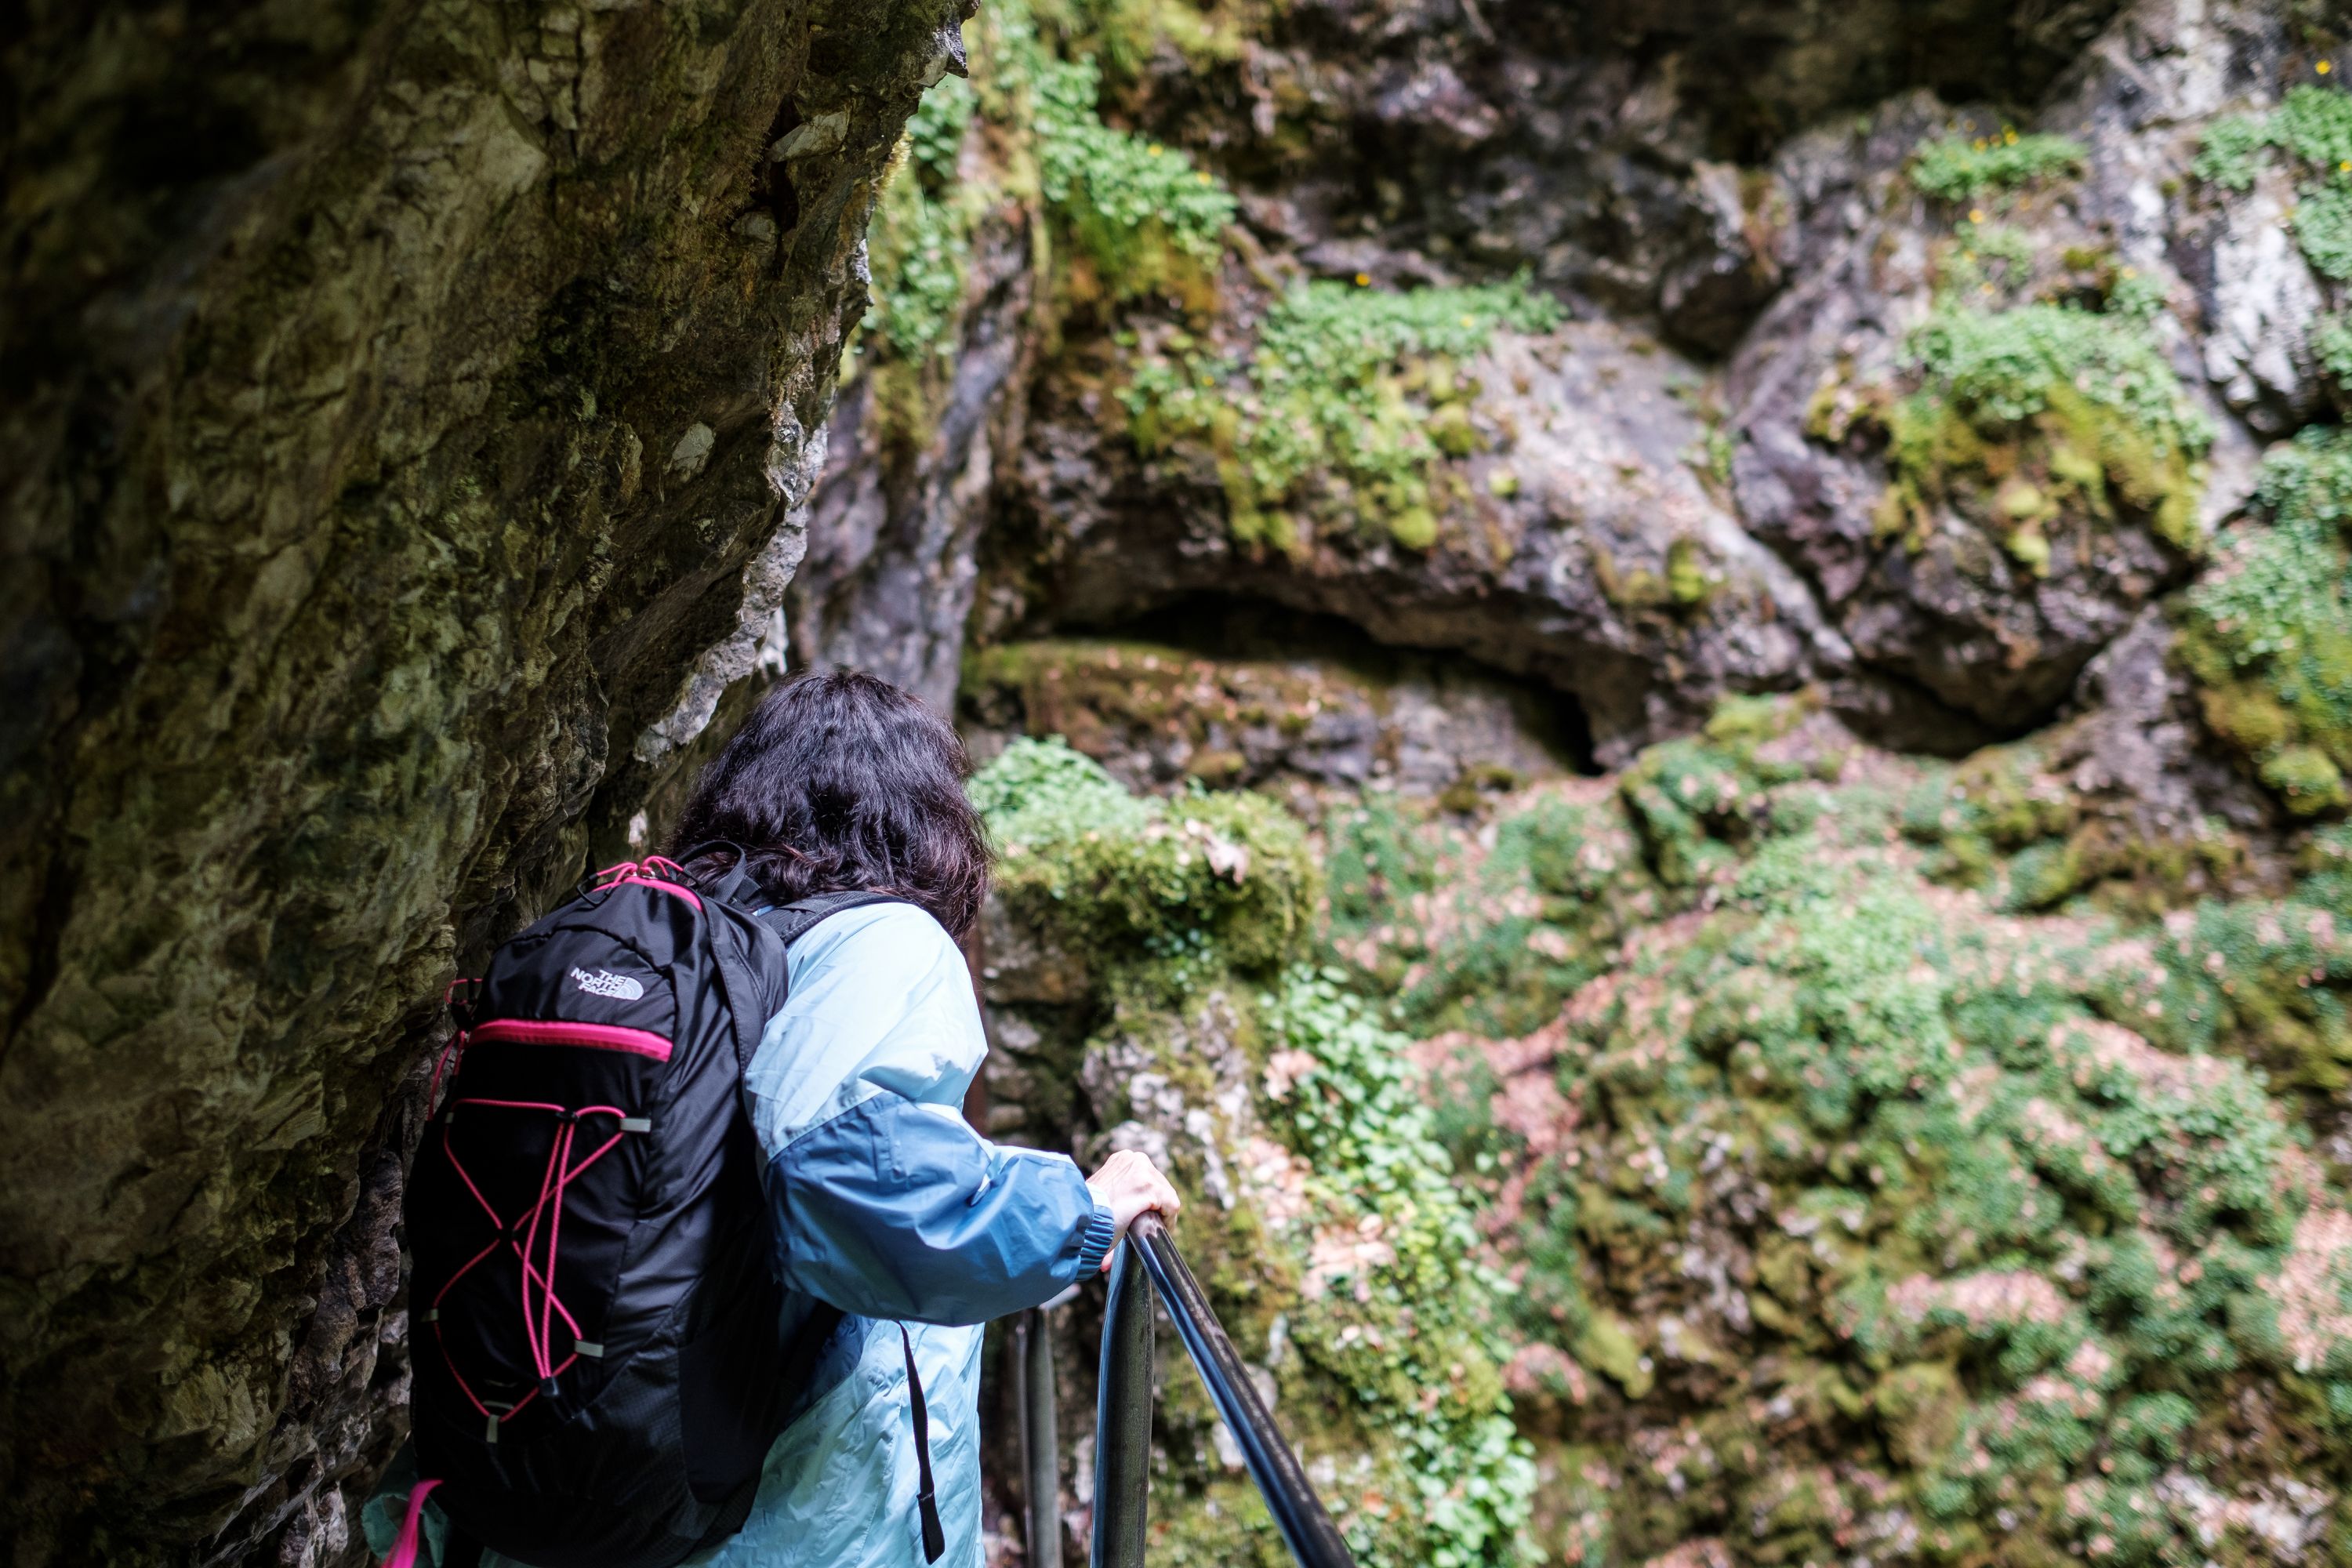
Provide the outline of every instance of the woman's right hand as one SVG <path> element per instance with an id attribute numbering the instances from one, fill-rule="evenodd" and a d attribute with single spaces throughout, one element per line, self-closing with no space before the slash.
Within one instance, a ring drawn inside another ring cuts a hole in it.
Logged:
<path id="1" fill-rule="evenodd" d="M 1147 1210 L 1157 1210 L 1164 1219 L 1173 1220 L 1183 1202 L 1174 1187 L 1143 1153 L 1133 1151 L 1122 1151 L 1113 1153 L 1087 1182 L 1097 1204 L 1111 1213 L 1118 1236 L 1123 1237 L 1134 1216 Z M 1111 1258 L 1107 1253 L 1101 1268 L 1108 1272 Z"/>

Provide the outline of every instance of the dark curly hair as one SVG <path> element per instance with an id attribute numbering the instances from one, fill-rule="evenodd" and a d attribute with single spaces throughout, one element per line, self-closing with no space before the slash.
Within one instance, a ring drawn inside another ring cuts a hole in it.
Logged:
<path id="1" fill-rule="evenodd" d="M 862 670 L 836 669 L 801 675 L 768 696 L 698 779 L 672 839 L 678 857 L 721 840 L 742 847 L 751 874 L 778 904 L 832 890 L 872 890 L 894 893 L 925 909 L 960 941 L 973 924 L 987 891 L 992 859 L 984 829 L 962 786 L 971 769 L 965 748 L 950 725 L 913 694 Z"/>

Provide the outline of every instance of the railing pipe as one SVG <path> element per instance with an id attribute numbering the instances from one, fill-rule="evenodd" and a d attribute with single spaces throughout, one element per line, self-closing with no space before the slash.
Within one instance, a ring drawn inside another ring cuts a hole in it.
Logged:
<path id="1" fill-rule="evenodd" d="M 1149 1297 L 1139 1289 L 1138 1272 L 1149 1278 L 1236 1445 L 1280 1532 L 1301 1568 L 1355 1568 L 1351 1554 L 1254 1386 L 1244 1363 L 1157 1215 L 1147 1211 L 1130 1225 L 1105 1324 L 1097 1443 L 1094 1568 L 1141 1568 L 1150 1406 Z"/>
<path id="2" fill-rule="evenodd" d="M 1121 1245 L 1109 1289 L 1102 1334 L 1097 1409 L 1095 1498 L 1090 1568 L 1143 1568 L 1148 1504 L 1150 1443 L 1153 1398 L 1153 1331 L 1150 1289 L 1136 1246 Z"/>
<path id="3" fill-rule="evenodd" d="M 1036 1307 L 1019 1315 L 1013 1329 L 1014 1359 L 1020 1384 L 1019 1403 L 1024 1458 L 1027 1568 L 1062 1568 L 1061 1531 L 1058 1504 L 1058 1441 L 1053 1342 L 1049 1310 Z"/>

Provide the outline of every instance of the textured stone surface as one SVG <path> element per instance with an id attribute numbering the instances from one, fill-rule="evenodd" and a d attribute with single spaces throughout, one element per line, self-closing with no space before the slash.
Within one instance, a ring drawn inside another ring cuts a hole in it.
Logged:
<path id="1" fill-rule="evenodd" d="M 1741 530 L 1683 459 L 1705 437 L 1705 424 L 1677 394 L 1697 379 L 1671 352 L 1607 323 L 1571 324 L 1548 338 L 1501 337 L 1465 374 L 1492 389 L 1477 405 L 1493 453 L 1472 460 L 1469 507 L 1428 552 L 1360 534 L 1330 538 L 1287 557 L 1234 540 L 1213 481 L 1189 457 L 1139 464 L 1118 438 L 1103 439 L 1106 393 L 1096 383 L 1050 383 L 1042 391 L 1018 479 L 1016 516 L 1038 521 L 1021 574 L 998 576 L 977 625 L 982 637 L 1039 626 L 1112 624 L 1194 595 L 1215 593 L 1274 601 L 1298 611 L 1343 617 L 1392 646 L 1463 649 L 1500 668 L 1537 675 L 1581 701 L 1604 760 L 1646 736 L 1687 725 L 1722 689 L 1786 686 L 1844 652 L 1797 575 Z M 1669 552 L 1687 549 L 1706 581 L 1703 595 L 1680 603 L 1669 594 Z"/>
<path id="2" fill-rule="evenodd" d="M 955 0 L 732 5 L 37 7 L 11 39 L 0 460 L 5 463 L 5 890 L 0 911 L 0 1300 L 6 1317 L 0 1473 L 11 1562 L 344 1561 L 352 1553 L 350 1488 L 390 1447 L 404 1366 L 394 1236 L 401 1135 L 443 983 L 583 870 L 589 821 L 625 822 L 713 699 L 709 682 L 753 657 L 793 554 L 787 513 L 808 495 L 844 330 L 864 309 L 863 230 L 877 178 L 920 88 L 961 63 Z"/>
<path id="3" fill-rule="evenodd" d="M 870 376 L 845 388 L 831 427 L 835 444 L 812 500 L 808 568 L 794 584 L 793 647 L 803 664 L 845 664 L 872 670 L 917 692 L 942 710 L 952 708 L 966 626 L 977 589 L 976 548 L 997 479 L 995 453 L 1018 448 L 1025 406 L 1017 388 L 1035 353 L 1026 330 L 1033 287 L 1024 211 L 1013 205 L 990 226 L 978 249 L 966 318 L 936 416 L 919 450 L 893 438 L 877 412 L 875 382 Z"/>
<path id="4" fill-rule="evenodd" d="M 1558 700 L 1538 685 L 1517 683 L 1446 660 L 1341 658 L 1310 647 L 1260 658 L 1233 628 L 1214 623 L 1193 650 L 1144 643 L 1055 640 L 991 648 L 968 660 L 960 706 L 975 757 L 991 759 L 1013 736 L 1060 734 L 1132 789 L 1159 791 L 1192 781 L 1220 787 L 1366 786 L 1473 803 L 1482 791 L 1566 773 L 1576 767 L 1583 737 L 1563 723 Z"/>
<path id="5" fill-rule="evenodd" d="M 1414 939 L 1370 974 L 1426 1012 L 1536 1005 L 1665 907 L 1625 894 L 1643 860 L 1748 855 L 1762 819 L 1736 784 L 1652 752 L 1738 693 L 1811 688 L 1869 739 L 1969 757 L 1920 859 L 2021 921 L 2077 897 L 2121 911 L 2281 885 L 2296 849 L 2261 785 L 2214 751 L 2169 643 L 2167 595 L 2202 568 L 2133 515 L 2021 571 L 1980 511 L 1952 506 L 1916 544 L 1885 536 L 1886 443 L 1872 419 L 1911 388 L 1902 342 L 1951 279 L 1966 210 L 1923 202 L 1905 168 L 1925 140 L 2014 120 L 2082 142 L 2082 173 L 1988 204 L 1990 221 L 2028 228 L 2032 299 L 2104 302 L 2126 267 L 2154 288 L 2153 341 L 2213 418 L 2199 525 L 2241 511 L 2257 445 L 2330 407 L 2310 325 L 2341 293 L 2287 239 L 2296 183 L 2273 163 L 2239 197 L 2190 173 L 2205 125 L 2317 78 L 2320 7 L 2213 0 L 1593 5 L 1488 0 L 1072 6 L 1142 34 L 1103 53 L 1106 121 L 1186 149 L 1233 188 L 1242 218 L 1194 292 L 1108 299 L 993 107 L 973 119 L 951 179 L 977 200 L 963 299 L 914 423 L 861 375 L 821 438 L 843 333 L 865 308 L 859 233 L 917 89 L 954 66 L 954 0 L 709 0 L 670 6 L 40 7 L 6 33 L 5 529 L 0 1054 L 0 1479 L 11 1560 L 341 1562 L 353 1555 L 350 1485 L 389 1449 L 406 1360 L 394 1227 L 399 1167 L 440 984 L 600 856 L 648 844 L 685 774 L 784 656 L 866 663 L 944 700 L 966 652 L 1253 604 L 1528 681 L 1619 780 L 1542 785 L 1517 837 L 1496 840 L 1479 769 L 1543 770 L 1509 715 L 1528 689 L 1433 663 L 1389 689 L 1278 655 L 1183 675 L 1172 722 L 1125 690 L 1073 703 L 1011 677 L 971 692 L 989 727 L 1082 726 L 1134 782 L 1398 783 L 1439 797 L 1444 867 L 1535 858 L 1496 925 L 1465 927 L 1434 887 L 1354 942 Z M 1369 525 L 1287 552 L 1238 540 L 1213 449 L 1140 450 L 1118 395 L 1136 345 L 1244 349 L 1284 289 L 1310 278 L 1388 291 L 1520 275 L 1570 311 L 1558 331 L 1503 334 L 1461 363 L 1433 539 Z M 1002 1130 L 1044 1139 L 1085 1131 L 1088 978 L 1007 928 L 992 941 L 1009 1016 Z M 2274 1013 L 2230 1038 L 2318 1102 L 2342 1100 L 2332 992 L 2280 970 L 2244 992 Z M 1677 1421 L 1607 1336 L 1522 1378 L 1531 1432 L 1596 1368 L 1654 1461 Z M 1643 1526 L 1668 1562 L 1732 1562 L 1763 1491 Z M 1558 815 L 1612 824 L 1556 866 Z M 1911 776 L 1862 759 L 1853 810 Z M 2241 1476 L 2221 1513 L 2270 1494 Z"/>
<path id="6" fill-rule="evenodd" d="M 2285 195 L 2224 200 L 2189 174 L 2205 122 L 2228 109 L 2273 100 L 2292 47 L 2286 20 L 2266 5 L 1911 9 L 1904 19 L 1741 5 L 1595 21 L 1433 1 L 1380 13 L 1332 6 L 1235 23 L 1221 43 L 1131 50 L 1105 79 L 1107 110 L 1203 151 L 1234 184 L 1244 221 L 1202 300 L 1138 300 L 1111 310 L 1065 279 L 1066 237 L 1030 247 L 1041 274 L 1011 281 L 1001 234 L 977 244 L 948 410 L 922 451 L 880 454 L 861 406 L 822 495 L 799 645 L 806 655 L 864 660 L 943 691 L 949 623 L 967 615 L 980 640 L 1108 626 L 1203 593 L 1346 617 L 1388 643 L 1462 651 L 1570 692 L 1587 711 L 1602 762 L 1690 726 L 1719 695 L 1826 680 L 1845 715 L 1880 740 L 1952 752 L 2055 717 L 2089 660 L 2192 570 L 2197 541 L 2142 512 L 2057 521 L 2045 563 L 2011 556 L 2004 518 L 1946 503 L 1932 528 L 1889 532 L 1885 410 L 1916 382 L 1906 342 L 1956 283 L 1974 225 L 2026 235 L 2031 254 L 1986 310 L 2032 300 L 2098 300 L 2127 273 L 2162 303 L 2149 331 L 2215 428 L 2199 471 L 2200 531 L 2243 500 L 2258 439 L 2316 406 L 2307 320 L 2326 296 L 2277 224 Z M 1567 302 L 1576 319 L 1553 333 L 1500 334 L 1461 374 L 1460 453 L 1433 485 L 1434 543 L 1318 526 L 1302 549 L 1272 550 L 1233 521 L 1220 452 L 1184 437 L 1147 455 L 1129 431 L 1127 366 L 1177 342 L 1246 357 L 1272 304 L 1302 278 L 1353 279 L 1381 292 L 1494 279 L 1517 272 Z M 2049 89 L 2026 125 L 2078 140 L 2081 172 L 1969 210 L 1923 197 L 1908 175 L 1918 148 L 1941 135 L 1996 133 L 2008 117 L 1971 97 L 2011 102 Z M 961 172 L 1002 205 L 1020 178 L 991 160 L 1003 131 L 972 131 Z M 1003 336 L 1012 321 L 1034 353 L 1021 365 Z M 982 390 L 997 400 L 984 426 L 969 406 Z"/>

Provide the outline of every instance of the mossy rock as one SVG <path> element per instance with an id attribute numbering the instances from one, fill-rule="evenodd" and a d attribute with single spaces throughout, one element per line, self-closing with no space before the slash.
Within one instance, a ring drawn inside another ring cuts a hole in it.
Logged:
<path id="1" fill-rule="evenodd" d="M 2352 772 L 2352 544 L 2345 531 L 2346 499 L 2352 496 L 2352 437 L 2315 428 L 2272 454 L 2263 464 L 2257 492 L 2259 517 L 2233 527 L 2221 541 L 2214 567 L 2179 601 L 2179 656 L 2197 684 L 2207 721 L 2295 816 L 2324 818 L 2340 815 L 2352 801 L 2345 778 Z"/>

